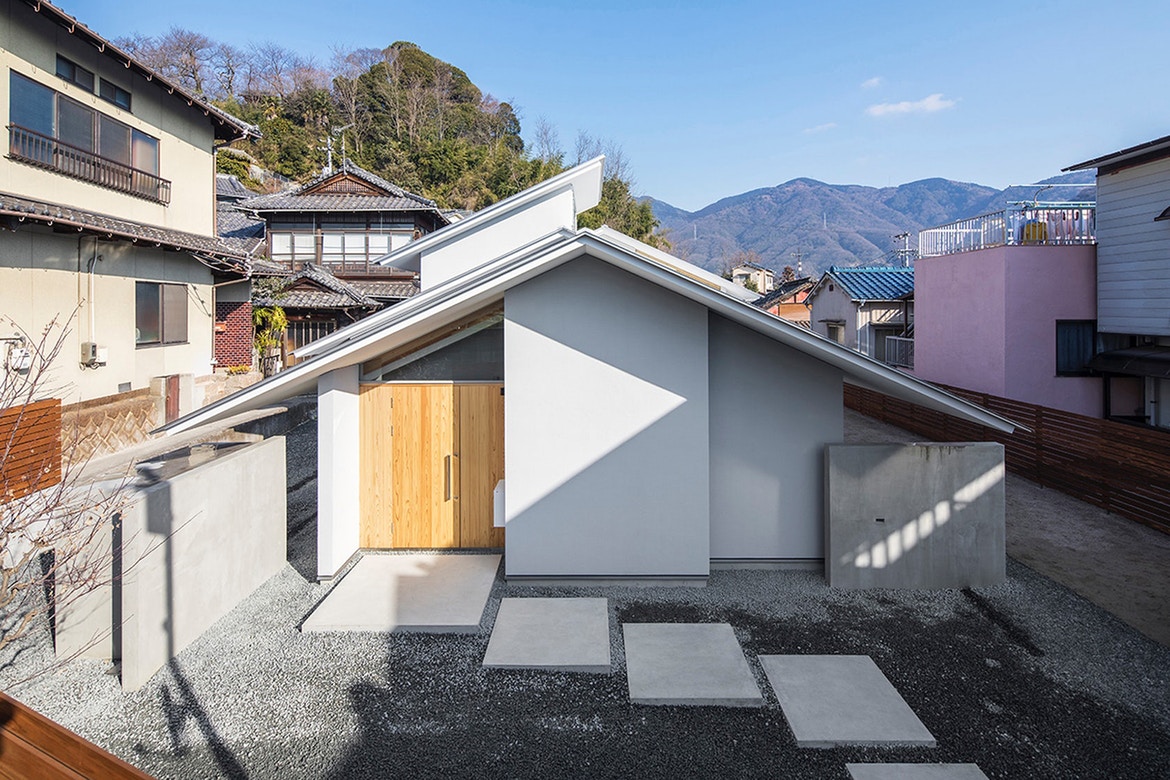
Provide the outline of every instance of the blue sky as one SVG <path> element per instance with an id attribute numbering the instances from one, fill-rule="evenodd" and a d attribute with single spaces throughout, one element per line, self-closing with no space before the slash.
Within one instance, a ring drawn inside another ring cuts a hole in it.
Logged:
<path id="1" fill-rule="evenodd" d="M 361 0 L 334 4 L 296 0 L 190 0 L 182 5 L 146 0 L 60 0 L 61 7 L 104 36 L 163 33 L 173 24 L 237 45 L 270 40 L 327 63 L 333 48 L 383 47 L 405 39 L 462 68 L 481 89 L 517 106 L 527 136 L 542 115 L 558 128 L 564 148 L 569 151 L 579 130 L 620 143 L 632 164 L 637 190 L 691 211 L 730 195 L 804 176 L 829 182 L 885 186 L 936 176 L 1000 187 L 1047 178 L 1067 165 L 1170 133 L 1170 104 L 1165 86 L 1170 26 L 1163 2 L 902 2 L 885 7 L 878 2 L 652 2 L 601 0 L 589 3 L 532 0 L 411 2 Z"/>

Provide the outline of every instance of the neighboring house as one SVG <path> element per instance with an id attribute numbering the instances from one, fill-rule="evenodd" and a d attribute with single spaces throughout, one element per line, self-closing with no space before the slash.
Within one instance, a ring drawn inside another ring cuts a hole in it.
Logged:
<path id="1" fill-rule="evenodd" d="M 744 263 L 732 269 L 731 274 L 731 279 L 733 283 L 761 294 L 770 293 L 774 288 L 774 274 L 771 270 L 753 263 Z"/>
<path id="2" fill-rule="evenodd" d="M 509 579 L 644 577 L 687 580 L 705 578 L 713 565 L 788 565 L 820 567 L 824 552 L 824 464 L 826 444 L 842 441 L 844 382 L 852 382 L 1001 431 L 1013 430 L 1012 423 L 750 305 L 728 281 L 607 228 L 577 229 L 577 215 L 600 202 L 604 158 L 594 159 L 390 254 L 387 264 L 421 273 L 422 292 L 408 301 L 365 318 L 300 350 L 304 362 L 168 426 L 175 433 L 301 393 L 318 394 L 318 574 L 328 580 L 361 548 L 505 548 Z M 743 411 L 779 405 L 787 412 L 769 423 Z M 494 513 L 493 490 L 499 487 L 502 512 Z"/>
<path id="3" fill-rule="evenodd" d="M 1037 204 L 1024 208 L 1014 208 L 920 231 L 920 252 L 915 271 L 914 374 L 925 380 L 1089 416 L 1101 416 L 1102 396 L 1100 379 L 1089 376 L 1088 362 L 1095 350 L 1097 308 L 1094 291 L 1097 256 L 1094 239 L 1092 204 Z"/>
<path id="4" fill-rule="evenodd" d="M 887 360 L 887 340 L 892 337 L 904 337 L 914 322 L 914 300 L 915 278 L 913 269 L 896 267 L 843 268 L 831 266 L 808 292 L 804 303 L 809 309 L 810 326 L 813 331 L 849 348 L 883 361 Z"/>
<path id="5" fill-rule="evenodd" d="M 142 402 L 117 424 L 141 433 L 216 394 L 209 383 L 217 365 L 251 362 L 249 321 L 244 348 L 236 350 L 229 327 L 215 333 L 217 306 L 249 299 L 249 257 L 245 248 L 218 240 L 215 233 L 214 146 L 256 133 L 254 129 L 162 78 L 105 39 L 48 3 L 3 0 L 0 30 L 0 62 L 7 98 L 0 102 L 1 119 L 8 132 L 7 154 L 0 161 L 0 313 L 35 337 L 54 319 L 69 326 L 69 334 L 54 364 L 53 382 L 64 403 L 126 400 L 129 394 Z M 5 370 L 12 371 L 12 351 L 23 348 L 4 325 Z"/>
<path id="6" fill-rule="evenodd" d="M 266 307 L 279 306 L 289 320 L 288 334 L 301 334 L 301 344 L 294 343 L 287 334 L 281 357 L 284 368 L 296 363 L 292 353 L 295 348 L 325 336 L 380 309 L 406 299 L 416 292 L 417 288 L 412 279 L 379 280 L 366 284 L 379 292 L 380 298 L 367 294 L 355 284 L 339 279 L 327 270 L 307 261 L 300 271 L 284 278 L 282 283 L 271 292 L 254 295 L 253 300 L 254 305 Z"/>
<path id="7" fill-rule="evenodd" d="M 235 204 L 236 208 L 264 220 L 266 224 L 267 257 L 294 272 L 309 261 L 336 274 L 377 272 L 379 268 L 373 261 L 447 224 L 447 219 L 433 201 L 407 191 L 363 169 L 347 159 L 335 170 L 327 170 L 309 182 L 293 190 L 244 199 Z"/>
<path id="8" fill-rule="evenodd" d="M 286 354 L 331 332 L 337 328 L 378 309 L 405 300 L 417 291 L 413 275 L 378 265 L 375 260 L 450 223 L 433 201 L 407 191 L 363 169 L 346 158 L 338 169 L 324 172 L 306 184 L 288 191 L 242 199 L 231 205 L 252 229 L 260 223 L 268 260 L 284 274 L 297 273 L 311 264 L 315 269 L 307 284 L 326 284 L 322 279 L 332 277 L 331 287 L 339 292 L 340 298 L 304 297 L 290 314 L 286 340 Z M 361 306 L 347 299 L 353 291 L 361 298 Z M 321 300 L 321 307 L 308 306 L 309 300 Z M 376 305 L 366 305 L 371 298 Z"/>
<path id="9" fill-rule="evenodd" d="M 781 282 L 775 289 L 753 301 L 753 305 L 771 313 L 802 325 L 808 327 L 810 319 L 809 311 L 805 303 L 809 293 L 815 283 L 809 276 L 801 278 Z"/>
<path id="10" fill-rule="evenodd" d="M 1097 168 L 1097 212 L 1096 353 L 1087 365 L 1102 376 L 1102 410 L 1105 416 L 1170 429 L 1170 135 L 1071 166 L 1067 171 Z"/>

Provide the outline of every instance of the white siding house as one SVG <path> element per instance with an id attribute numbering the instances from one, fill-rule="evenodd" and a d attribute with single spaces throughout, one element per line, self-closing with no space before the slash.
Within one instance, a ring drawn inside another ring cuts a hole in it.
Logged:
<path id="1" fill-rule="evenodd" d="M 303 363 L 169 425 L 167 431 L 185 430 L 305 391 L 319 393 L 318 574 L 329 579 L 362 547 L 505 547 L 506 576 L 517 580 L 637 578 L 702 580 L 713 566 L 732 564 L 820 566 L 824 555 L 824 447 L 842 440 L 843 382 L 852 382 L 1007 432 L 1014 424 L 750 305 L 734 284 L 609 229 L 576 229 L 576 214 L 597 204 L 602 180 L 601 157 L 390 254 L 386 262 L 423 270 L 422 293 L 303 348 Z M 434 498 L 399 510 L 391 494 L 423 481 Z M 414 357 L 435 370 L 424 384 L 397 378 Z M 441 374 L 459 361 L 482 369 L 481 381 L 463 382 Z M 420 417 L 432 419 L 416 456 L 403 456 Z M 742 412 L 780 403 L 794 414 L 762 420 Z M 491 493 L 502 478 L 504 517 L 491 518 Z M 388 462 L 398 481 L 387 485 L 379 475 Z M 412 402 L 409 394 L 457 399 Z M 416 534 L 420 513 L 436 519 Z M 571 215 L 556 207 L 571 201 Z"/>

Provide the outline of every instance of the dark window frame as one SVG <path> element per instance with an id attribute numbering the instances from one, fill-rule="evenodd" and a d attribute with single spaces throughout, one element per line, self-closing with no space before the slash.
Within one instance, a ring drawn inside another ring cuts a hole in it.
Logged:
<path id="1" fill-rule="evenodd" d="M 1097 320 L 1085 319 L 1055 320 L 1055 372 L 1057 377 L 1078 377 L 1093 376 L 1094 372 L 1088 367 L 1088 363 L 1097 352 Z M 1067 354 L 1071 343 L 1081 347 L 1080 354 L 1084 359 Z M 1071 363 L 1081 362 L 1081 368 L 1072 368 Z"/>
<path id="2" fill-rule="evenodd" d="M 137 280 L 135 286 L 135 347 L 140 348 L 189 344 L 189 310 L 187 290 L 188 285 L 184 283 L 168 283 Z M 158 335 L 156 339 L 142 339 L 142 329 L 143 303 L 154 304 L 149 313 L 154 315 L 153 329 Z M 173 312 L 181 300 L 181 313 Z"/>
<path id="3" fill-rule="evenodd" d="M 132 93 L 101 77 L 98 92 L 99 97 L 104 100 L 129 112 L 132 112 Z"/>
<path id="4" fill-rule="evenodd" d="M 97 78 L 92 71 L 57 53 L 56 58 L 56 75 L 63 80 L 75 85 L 91 94 L 95 93 Z"/>

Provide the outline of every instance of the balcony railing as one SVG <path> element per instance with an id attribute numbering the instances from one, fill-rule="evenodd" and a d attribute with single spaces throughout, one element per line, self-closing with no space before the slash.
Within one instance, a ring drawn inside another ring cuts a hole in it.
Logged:
<path id="1" fill-rule="evenodd" d="M 16 125 L 10 125 L 10 157 L 28 164 L 166 205 L 171 198 L 171 182 L 154 175 L 36 132 Z"/>
<path id="2" fill-rule="evenodd" d="M 1008 245 L 1078 245 L 1095 244 L 1095 203 L 1046 205 L 1007 209 L 919 231 L 919 257 L 932 257 Z"/>
<path id="3" fill-rule="evenodd" d="M 888 336 L 885 340 L 885 351 L 884 362 L 892 366 L 910 368 L 914 368 L 914 338 Z"/>

